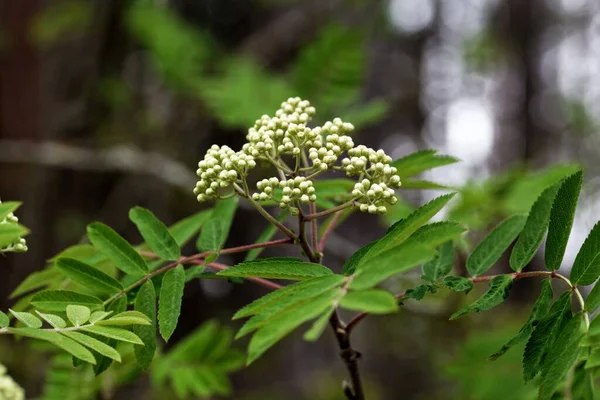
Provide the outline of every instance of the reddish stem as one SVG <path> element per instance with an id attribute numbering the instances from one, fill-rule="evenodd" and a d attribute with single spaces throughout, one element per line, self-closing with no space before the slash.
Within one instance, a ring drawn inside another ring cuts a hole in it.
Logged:
<path id="1" fill-rule="evenodd" d="M 317 221 L 318 220 L 315 219 L 311 220 L 311 232 L 312 248 L 318 251 L 317 242 L 318 239 L 317 234 Z M 309 205 L 309 211 L 311 214 L 315 214 L 317 210 L 316 205 L 314 202 L 310 202 Z"/>
<path id="2" fill-rule="evenodd" d="M 257 283 L 260 285 L 268 288 L 273 290 L 277 290 L 282 288 L 283 286 L 271 281 L 262 278 L 252 277 L 248 277 L 244 279 Z M 221 271 L 231 267 L 224 264 L 213 262 L 214 263 L 207 264 L 206 267 L 214 269 Z M 201 262 L 195 262 L 193 263 L 204 264 Z"/>
<path id="3" fill-rule="evenodd" d="M 342 210 L 343 211 L 338 211 L 333 217 L 330 223 L 327 227 L 317 246 L 317 250 L 319 253 L 323 253 L 325 246 L 327 240 L 329 236 L 333 231 L 337 223 L 342 215 L 344 211 Z"/>
<path id="4" fill-rule="evenodd" d="M 357 314 L 353 319 L 349 321 L 346 327 L 346 330 L 348 334 L 350 334 L 352 330 L 356 325 L 370 314 L 366 312 L 362 312 L 362 313 Z M 395 296 L 395 298 L 399 301 L 400 301 L 405 297 L 405 293 L 402 293 Z"/>

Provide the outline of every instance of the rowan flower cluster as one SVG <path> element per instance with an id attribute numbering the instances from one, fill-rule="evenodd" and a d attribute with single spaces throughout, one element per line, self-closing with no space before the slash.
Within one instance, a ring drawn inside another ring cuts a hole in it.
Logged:
<path id="1" fill-rule="evenodd" d="M 265 114 L 248 130 L 247 141 L 238 153 L 226 146 L 212 146 L 198 166 L 197 174 L 200 178 L 196 185 L 194 192 L 200 202 L 231 195 L 221 190 L 232 187 L 235 191 L 256 201 L 278 200 L 280 208 L 292 207 L 298 203 L 306 204 L 317 200 L 313 178 L 327 170 L 344 171 L 347 176 L 357 176 L 359 181 L 352 192 L 353 199 L 362 212 L 383 213 L 387 211 L 386 205 L 396 204 L 395 189 L 400 188 L 400 179 L 395 168 L 391 165 L 392 159 L 382 150 L 375 150 L 362 145 L 356 146 L 349 135 L 354 129 L 353 125 L 338 118 L 313 128 L 307 126 L 316 111 L 308 101 L 295 97 L 283 102 L 273 118 Z M 280 176 L 263 179 L 256 184 L 258 192 L 250 193 L 246 179 L 250 170 L 255 167 L 257 159 L 272 163 L 279 171 Z M 348 157 L 342 158 L 345 152 Z"/>
<path id="2" fill-rule="evenodd" d="M 4 247 L 0 247 L 0 253 L 13 252 L 26 252 L 28 249 L 26 242 L 24 238 L 19 238 L 17 241 Z M 4 219 L 0 220 L 0 224 L 18 223 L 19 219 L 11 211 Z"/>
<path id="3" fill-rule="evenodd" d="M 6 375 L 6 368 L 0 363 L 0 399 L 5 400 L 25 400 L 25 392 L 10 376 Z"/>

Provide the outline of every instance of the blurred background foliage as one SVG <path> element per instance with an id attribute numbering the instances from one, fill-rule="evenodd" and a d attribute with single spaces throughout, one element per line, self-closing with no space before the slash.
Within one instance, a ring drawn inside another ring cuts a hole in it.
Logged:
<path id="1" fill-rule="evenodd" d="M 83 241 L 86 224 L 97 219 L 109 224 L 134 242 L 140 239 L 127 221 L 127 210 L 137 204 L 150 208 L 168 224 L 201 210 L 193 195 L 195 164 L 211 143 L 240 147 L 246 130 L 260 115 L 273 112 L 286 97 L 300 95 L 317 107 L 317 124 L 339 116 L 356 125 L 355 142 L 384 149 L 396 159 L 429 147 L 463 160 L 459 163 L 433 152 L 421 153 L 423 163 L 437 168 L 408 171 L 401 201 L 380 220 L 353 214 L 330 241 L 325 262 L 335 270 L 356 249 L 383 233 L 384 228 L 448 187 L 460 192 L 444 216 L 464 222 L 472 231 L 465 237 L 454 268 L 464 272 L 464 254 L 502 218 L 528 209 L 542 189 L 582 164 L 586 169 L 586 185 L 563 267 L 567 270 L 587 232 L 598 218 L 600 82 L 600 3 L 589 0 L 0 0 L 0 193 L 3 199 L 25 201 L 19 216 L 32 230 L 28 254 L 0 258 L 0 307 L 16 306 L 8 296 L 29 273 L 42 270 L 48 259 L 64 248 Z M 217 280 L 195 280 L 187 287 L 181 325 L 151 371 L 141 372 L 129 360 L 96 379 L 91 371 L 72 367 L 70 358 L 26 341 L 1 338 L 0 360 L 33 399 L 222 398 L 233 391 L 235 399 L 339 399 L 339 379 L 344 373 L 331 337 L 310 345 L 294 335 L 249 369 L 240 371 L 235 355 L 244 344 L 230 341 L 233 310 L 254 299 L 261 289 Z M 486 360 L 518 327 L 537 290 L 537 282 L 519 282 L 508 303 L 497 312 L 448 323 L 449 314 L 472 297 L 439 291 L 422 302 L 407 301 L 399 316 L 370 319 L 356 331 L 355 345 L 364 355 L 361 365 L 371 399 L 531 399 L 535 390 L 522 382 L 517 350 L 494 362 Z M 181 345 L 209 346 L 213 337 L 222 338 L 223 357 L 231 357 L 232 383 L 215 372 L 199 350 L 193 358 L 181 360 Z M 266 225 L 244 206 L 238 212 L 228 245 L 252 243 Z M 414 286 L 420 270 L 388 283 L 391 290 L 400 292 Z M 172 374 L 172 363 L 181 362 L 198 372 L 192 384 L 183 374 Z M 320 189 L 336 197 L 346 189 L 332 186 Z M 498 272 L 509 269 L 504 259 L 495 267 Z M 241 261 L 232 255 L 226 262 Z"/>

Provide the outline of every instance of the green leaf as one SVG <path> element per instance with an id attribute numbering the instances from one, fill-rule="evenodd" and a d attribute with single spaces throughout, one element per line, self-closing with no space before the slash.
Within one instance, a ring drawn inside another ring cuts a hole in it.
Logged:
<path id="1" fill-rule="evenodd" d="M 428 246 L 435 247 L 456 238 L 467 230 L 460 223 L 452 221 L 443 221 L 429 224 L 423 226 L 413 233 L 406 242 L 412 242 Z"/>
<path id="2" fill-rule="evenodd" d="M 66 327 L 67 325 L 66 321 L 62 318 L 56 315 L 42 313 L 36 310 L 36 313 L 49 324 L 54 328 L 57 329 L 61 329 Z"/>
<path id="3" fill-rule="evenodd" d="M 600 364 L 600 349 L 596 348 L 592 350 L 592 351 L 586 362 L 585 367 L 587 369 L 593 368 L 597 368 Z"/>
<path id="4" fill-rule="evenodd" d="M 383 252 L 399 245 L 407 239 L 436 214 L 454 197 L 455 193 L 451 193 L 437 198 L 419 208 L 413 212 L 406 218 L 397 222 L 389 228 L 388 233 L 383 237 L 377 241 L 361 259 L 356 267 L 357 272 L 359 270 L 372 259 Z"/>
<path id="5" fill-rule="evenodd" d="M 414 180 L 411 179 L 407 180 L 402 180 L 402 189 L 405 190 L 409 189 L 424 190 L 444 190 L 452 189 L 451 187 L 443 185 L 438 183 L 425 180 Z"/>
<path id="6" fill-rule="evenodd" d="M 163 278 L 159 301 L 159 306 L 158 319 L 160 332 L 165 341 L 168 341 L 175 330 L 181 310 L 181 305 L 185 283 L 185 274 L 183 266 L 179 265 L 177 267 L 168 271 Z"/>
<path id="7" fill-rule="evenodd" d="M 61 277 L 61 273 L 55 268 L 46 268 L 46 269 L 39 271 L 34 272 L 25 278 L 10 295 L 9 298 L 12 299 L 23 295 L 31 291 L 45 287 L 55 282 Z"/>
<path id="8" fill-rule="evenodd" d="M 543 192 L 532 207 L 522 231 L 513 249 L 510 259 L 510 265 L 513 270 L 519 272 L 529 263 L 534 256 L 543 239 L 548 227 L 552 205 L 560 186 L 558 183 Z"/>
<path id="9" fill-rule="evenodd" d="M 419 301 L 423 299 L 427 293 L 435 294 L 438 289 L 435 285 L 424 284 L 418 286 L 414 288 L 408 289 L 403 296 L 402 301 L 406 299 L 413 299 Z"/>
<path id="10" fill-rule="evenodd" d="M 309 341 L 316 341 L 322 334 L 329 324 L 331 316 L 335 310 L 335 307 L 331 307 L 328 311 L 323 313 L 313 324 L 309 330 L 305 332 L 303 336 L 304 340 Z"/>
<path id="11" fill-rule="evenodd" d="M 218 276 L 235 277 L 257 277 L 271 279 L 302 280 L 322 276 L 331 275 L 332 271 L 326 267 L 320 264 L 306 262 L 302 262 L 295 258 L 266 258 L 248 262 L 244 262 L 217 273 Z"/>
<path id="12" fill-rule="evenodd" d="M 437 255 L 431 260 L 423 264 L 422 271 L 423 269 L 422 279 L 433 283 L 439 281 L 449 274 L 454 264 L 455 254 L 453 243 L 449 241 L 437 247 Z"/>
<path id="13" fill-rule="evenodd" d="M 65 276 L 82 285 L 97 292 L 105 294 L 113 294 L 123 290 L 123 286 L 114 278 L 106 274 L 98 269 L 75 259 L 67 258 L 59 258 L 56 262 L 56 266 Z"/>
<path id="14" fill-rule="evenodd" d="M 458 292 L 464 292 L 469 293 L 473 288 L 473 281 L 467 278 L 463 277 L 450 276 L 446 276 L 443 281 L 443 285 L 447 288 L 453 291 Z"/>
<path id="15" fill-rule="evenodd" d="M 425 171 L 459 162 L 460 160 L 454 157 L 445 155 L 438 155 L 436 150 L 423 150 L 408 155 L 393 162 L 392 166 L 398 168 L 398 174 L 402 180 L 419 174 Z"/>
<path id="16" fill-rule="evenodd" d="M 14 334 L 49 342 L 66 351 L 75 357 L 91 364 L 96 364 L 96 361 L 92 353 L 83 346 L 75 341 L 55 331 L 50 331 L 31 328 L 10 328 L 9 331 Z"/>
<path id="17" fill-rule="evenodd" d="M 42 321 L 38 318 L 32 314 L 27 312 L 19 312 L 9 309 L 10 313 L 18 320 L 27 326 L 27 327 L 34 328 L 38 329 L 42 327 Z"/>
<path id="18" fill-rule="evenodd" d="M 437 254 L 433 248 L 412 243 L 407 243 L 380 254 L 374 258 L 370 258 L 369 265 L 365 264 L 361 262 L 350 285 L 350 288 L 356 290 L 368 289 L 373 287 L 384 280 L 392 276 L 408 270 L 426 262 L 433 258 Z M 372 249 L 376 247 L 376 244 Z"/>
<path id="19" fill-rule="evenodd" d="M 135 207 L 130 210 L 129 215 L 130 220 L 136 225 L 140 233 L 153 252 L 163 259 L 168 260 L 175 260 L 179 259 L 181 255 L 180 248 L 175 239 L 168 230 L 166 226 L 159 220 L 155 216 L 151 211 L 141 207 Z"/>
<path id="20" fill-rule="evenodd" d="M 92 325 L 94 326 L 83 326 L 81 330 L 97 335 L 117 340 L 119 341 L 142 345 L 144 344 L 138 336 L 131 332 L 123 329 L 111 327 Z"/>
<path id="21" fill-rule="evenodd" d="M 577 284 L 582 285 L 591 285 L 600 275 L 600 222 L 595 224 L 593 228 L 581 247 L 573 264 L 573 267 L 570 274 L 570 279 L 573 285 Z"/>
<path id="22" fill-rule="evenodd" d="M 595 312 L 600 306 L 600 284 L 596 283 L 587 297 L 585 301 L 585 309 L 591 314 Z"/>
<path id="23" fill-rule="evenodd" d="M 17 210 L 22 204 L 21 202 L 14 202 L 11 201 L 7 202 L 1 202 L 0 205 L 0 221 L 4 220 L 9 214 Z"/>
<path id="24" fill-rule="evenodd" d="M 262 243 L 271 240 L 279 230 L 274 224 L 269 224 L 265 230 L 261 234 L 257 239 L 255 243 Z M 264 250 L 264 248 L 257 248 L 249 251 L 247 253 L 244 260 L 246 262 L 255 260 Z M 277 218 L 277 221 L 281 222 L 285 220 L 289 214 L 289 209 L 284 209 Z"/>
<path id="25" fill-rule="evenodd" d="M 579 353 L 579 344 L 583 336 L 582 321 L 580 314 L 572 318 L 558 336 L 552 347 L 549 349 L 541 371 L 541 382 L 539 400 L 550 400 L 562 380 L 575 363 Z"/>
<path id="26" fill-rule="evenodd" d="M 96 311 L 92 313 L 91 314 L 89 320 L 90 324 L 94 324 L 103 320 L 107 317 L 112 314 L 112 311 Z"/>
<path id="27" fill-rule="evenodd" d="M 104 319 L 97 322 L 96 325 L 103 326 L 122 326 L 139 325 L 150 326 L 151 322 L 149 318 L 144 314 L 138 311 L 125 311 L 114 316 L 108 319 Z"/>
<path id="28" fill-rule="evenodd" d="M 325 291 L 340 285 L 344 282 L 346 278 L 340 275 L 330 275 L 328 276 L 313 278 L 286 286 L 261 297 L 237 311 L 232 318 L 234 320 L 246 317 L 260 313 L 265 310 L 280 306 L 288 299 L 295 297 L 297 294 L 301 295 L 306 293 L 313 288 L 318 291 L 311 295 L 320 294 L 319 290 Z"/>
<path id="29" fill-rule="evenodd" d="M 571 293 L 567 291 L 554 303 L 544 318 L 537 324 L 526 345 L 523 357 L 523 369 L 524 379 L 526 382 L 532 380 L 541 371 L 546 355 L 553 346 L 556 339 L 566 326 L 572 317 L 571 306 Z"/>
<path id="30" fill-rule="evenodd" d="M 104 356 L 119 362 L 121 362 L 121 357 L 118 351 L 106 344 L 92 337 L 83 334 L 79 332 L 67 331 L 62 331 L 61 334 Z"/>
<path id="31" fill-rule="evenodd" d="M 340 306 L 347 309 L 375 314 L 385 314 L 397 312 L 399 308 L 396 300 L 392 294 L 384 290 L 372 289 L 373 290 L 356 291 L 352 291 L 346 294 L 340 301 Z"/>
<path id="32" fill-rule="evenodd" d="M 111 228 L 101 223 L 97 222 L 89 225 L 87 229 L 88 237 L 92 244 L 108 257 L 120 270 L 127 274 L 137 276 L 143 275 L 148 272 L 148 267 L 145 261 L 140 255 L 130 244 Z"/>
<path id="33" fill-rule="evenodd" d="M 339 289 L 326 292 L 316 297 L 311 298 L 305 301 L 295 303 L 293 308 L 287 310 L 270 319 L 269 323 L 260 328 L 253 336 L 249 344 L 247 364 L 250 364 L 276 343 L 296 328 L 302 324 L 317 317 L 329 308 L 334 298 L 338 296 Z"/>
<path id="34" fill-rule="evenodd" d="M 87 307 L 93 310 L 103 309 L 103 302 L 99 298 L 70 291 L 58 290 L 47 290 L 39 293 L 33 296 L 30 302 L 36 308 L 43 311 L 58 312 L 62 312 L 66 311 L 68 305 L 79 305 Z"/>
<path id="35" fill-rule="evenodd" d="M 343 269 L 343 275 L 349 275 L 353 274 L 356 270 L 356 268 L 360 261 L 377 242 L 376 240 L 364 246 L 359 249 L 348 258 L 344 264 Z"/>
<path id="36" fill-rule="evenodd" d="M 552 206 L 545 249 L 545 261 L 547 268 L 553 271 L 560 267 L 571 231 L 581 188 L 583 181 L 583 171 L 579 170 L 578 172 L 566 178 L 562 183 Z"/>
<path id="37" fill-rule="evenodd" d="M 204 223 L 211 217 L 213 211 L 212 209 L 208 209 L 195 214 L 179 221 L 169 227 L 169 231 L 172 236 L 180 247 L 184 246 L 195 234 L 199 232 Z"/>
<path id="38" fill-rule="evenodd" d="M 0 312 L 0 328 L 4 328 L 8 327 L 10 322 L 9 318 L 6 314 L 1 311 Z"/>
<path id="39" fill-rule="evenodd" d="M 334 207 L 337 205 L 352 199 L 352 191 L 356 182 L 350 179 L 339 178 L 335 179 L 315 180 L 313 185 L 316 193 L 319 193 L 316 204 L 320 208 L 326 209 Z"/>
<path id="40" fill-rule="evenodd" d="M 99 312 L 92 313 L 90 320 L 96 319 L 100 320 L 111 314 L 117 314 L 126 311 L 127 307 L 127 296 L 123 296 L 118 298 L 114 301 L 109 304 L 107 308 L 107 315 L 102 315 L 98 314 Z M 97 356 L 97 364 L 94 368 L 94 372 L 96 376 L 107 370 L 110 366 L 114 360 L 104 356 Z M 115 348 L 118 342 L 116 340 L 104 337 L 98 338 L 111 347 Z"/>
<path id="41" fill-rule="evenodd" d="M 497 306 L 504 302 L 508 297 L 514 279 L 510 276 L 504 275 L 496 276 L 490 281 L 490 285 L 488 291 L 482 295 L 483 296 L 470 305 L 454 313 L 449 319 L 453 320 L 471 312 L 479 312 L 488 310 Z"/>
<path id="42" fill-rule="evenodd" d="M 219 200 L 215 206 L 210 219 L 206 222 L 198 238 L 197 247 L 199 251 L 212 251 L 216 254 L 223 247 L 228 237 L 238 204 L 239 200 L 237 196 L 224 200 Z"/>
<path id="43" fill-rule="evenodd" d="M 10 245 L 17 241 L 20 238 L 28 234 L 29 230 L 23 226 L 16 223 L 4 223 L 0 225 L 0 248 Z"/>
<path id="44" fill-rule="evenodd" d="M 91 315 L 90 309 L 84 306 L 76 305 L 68 305 L 66 308 L 66 313 L 68 318 L 73 325 L 77 327 L 82 325 L 86 323 L 89 319 Z"/>
<path id="45" fill-rule="evenodd" d="M 156 332 L 156 294 L 152 281 L 148 281 L 142 285 L 138 293 L 135 302 L 135 310 L 144 314 L 150 319 L 151 323 L 149 326 L 134 326 L 133 332 L 144 342 L 145 346 L 136 346 L 134 350 L 137 362 L 140 367 L 145 370 L 149 367 L 153 359 L 157 347 Z"/>
<path id="46" fill-rule="evenodd" d="M 499 260 L 502 255 L 523 229 L 528 217 L 521 215 L 514 215 L 504 220 L 489 233 L 479 244 L 468 257 L 466 264 L 467 270 L 471 276 L 479 276 L 487 271 Z"/>
<path id="47" fill-rule="evenodd" d="M 544 279 L 542 283 L 541 293 L 533 307 L 531 314 L 525 324 L 516 335 L 496 352 L 489 357 L 491 360 L 495 360 L 507 352 L 510 348 L 527 340 L 531 335 L 535 327 L 547 314 L 553 298 L 553 292 L 551 283 L 551 279 Z"/>

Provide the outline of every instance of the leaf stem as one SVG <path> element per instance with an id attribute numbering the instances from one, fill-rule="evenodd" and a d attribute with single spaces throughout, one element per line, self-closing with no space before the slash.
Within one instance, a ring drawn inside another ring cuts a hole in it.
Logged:
<path id="1" fill-rule="evenodd" d="M 247 277 L 245 279 L 253 282 L 273 290 L 277 290 L 282 288 L 283 286 L 269 280 L 261 278 L 253 277 Z M 214 263 L 207 264 L 206 267 L 214 269 L 221 271 L 231 267 L 224 264 L 213 262 Z M 198 262 L 199 264 L 202 262 Z"/>
<path id="2" fill-rule="evenodd" d="M 369 313 L 365 312 L 361 312 L 353 317 L 348 323 L 346 327 L 347 332 L 350 333 L 355 328 L 357 324 L 363 320 L 365 318 L 370 315 Z M 404 298 L 406 293 L 402 293 L 395 296 L 396 300 L 400 303 Z"/>
<path id="3" fill-rule="evenodd" d="M 318 220 L 314 219 L 310 221 L 311 223 L 311 230 L 312 248 L 317 251 L 320 252 L 318 249 L 318 242 L 317 244 L 318 238 L 317 221 Z M 309 205 L 309 212 L 312 214 L 316 213 L 316 206 L 315 202 L 310 202 Z"/>
<path id="4" fill-rule="evenodd" d="M 332 208 L 328 209 L 324 211 L 311 214 L 304 216 L 304 220 L 308 221 L 325 216 L 329 215 L 334 213 L 345 209 L 354 205 L 354 199 L 352 199 L 352 200 Z"/>
<path id="5" fill-rule="evenodd" d="M 322 254 L 325 248 L 326 242 L 329 236 L 333 231 L 336 225 L 343 213 L 343 211 L 338 211 L 328 225 L 325 230 L 317 246 L 317 251 Z"/>

